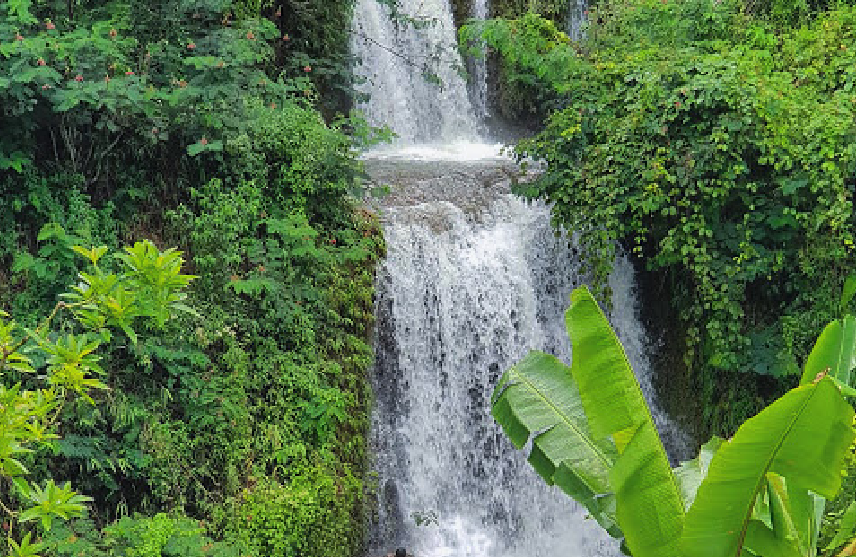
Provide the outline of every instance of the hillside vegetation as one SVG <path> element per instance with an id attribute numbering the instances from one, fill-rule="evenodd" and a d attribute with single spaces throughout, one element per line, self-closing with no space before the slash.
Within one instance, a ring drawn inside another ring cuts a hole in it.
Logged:
<path id="1" fill-rule="evenodd" d="M 14 510 L 26 506 L 27 495 L 7 481 L 15 471 L 4 468 L 0 499 L 4 504 L 2 554 L 29 554 L 17 544 L 41 538 L 43 556 L 168 555 L 352 556 L 360 548 L 368 394 L 364 375 L 370 363 L 373 263 L 384 250 L 375 217 L 354 207 L 361 194 L 356 148 L 367 137 L 362 124 L 342 117 L 350 82 L 347 48 L 351 3 L 201 1 L 0 2 L 0 306 L 18 322 L 12 342 L 33 343 L 25 328 L 40 324 L 89 265 L 72 247 L 107 246 L 112 253 L 143 239 L 183 252 L 185 273 L 195 275 L 183 304 L 189 308 L 162 322 L 146 322 L 128 333 L 96 326 L 105 388 L 67 399 L 53 422 L 61 437 L 19 457 L 36 486 L 54 478 L 93 498 L 83 519 L 43 525 Z M 8 368 L 5 354 L 1 365 L 3 385 L 39 389 L 45 379 Z M 81 331 L 74 311 L 60 310 L 50 323 L 52 334 Z M 117 270 L 119 260 L 106 255 L 100 266 Z"/>

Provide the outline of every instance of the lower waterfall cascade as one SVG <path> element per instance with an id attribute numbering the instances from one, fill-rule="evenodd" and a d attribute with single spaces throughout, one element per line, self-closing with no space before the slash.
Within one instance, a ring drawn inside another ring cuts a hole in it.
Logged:
<path id="1" fill-rule="evenodd" d="M 557 488 L 548 487 L 526 461 L 524 451 L 515 451 L 490 415 L 490 396 L 503 371 L 533 348 L 553 353 L 569 363 L 572 352 L 562 318 L 572 289 L 586 280 L 578 253 L 569 237 L 557 234 L 551 225 L 548 206 L 527 203 L 509 193 L 509 161 L 451 162 L 368 160 L 366 165 L 374 181 L 394 185 L 380 210 L 388 253 L 378 271 L 376 307 L 376 363 L 372 380 L 376 399 L 371 438 L 378 484 L 367 557 L 385 555 L 399 545 L 418 557 L 477 557 L 618 556 L 618 547 L 580 507 Z M 647 339 L 636 315 L 632 264 L 620 257 L 610 280 L 614 305 L 610 317 L 627 351 L 645 393 L 651 399 Z M 682 438 L 654 403 L 652 410 L 659 428 L 672 446 Z"/>

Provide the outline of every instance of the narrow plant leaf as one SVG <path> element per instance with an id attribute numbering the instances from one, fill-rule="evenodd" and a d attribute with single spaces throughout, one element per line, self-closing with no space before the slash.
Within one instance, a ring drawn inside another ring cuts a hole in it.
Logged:
<path id="1" fill-rule="evenodd" d="M 788 481 L 778 474 L 767 472 L 764 483 L 753 510 L 753 519 L 761 520 L 777 539 L 782 543 L 789 544 L 801 555 L 811 555 L 816 545 L 825 504 L 825 500 L 794 481 Z M 753 537 L 758 533 L 747 528 L 745 547 L 759 554 L 767 555 L 760 549 L 769 545 L 765 532 L 758 540 Z"/>
<path id="2" fill-rule="evenodd" d="M 680 490 L 641 390 L 621 345 L 603 313 L 586 287 L 580 287 L 572 293 L 570 307 L 566 314 L 566 323 L 573 347 L 572 373 L 579 389 L 585 413 L 588 417 L 593 437 L 612 437 L 619 454 L 608 478 L 616 496 L 616 517 L 624 532 L 627 544 L 634 557 L 663 557 L 676 555 L 684 517 L 684 509 Z"/>
<path id="3" fill-rule="evenodd" d="M 682 553 L 687 557 L 738 557 L 743 548 L 756 496 L 762 488 L 768 472 L 773 472 L 828 499 L 834 497 L 841 485 L 840 471 L 853 437 L 852 423 L 854 411 L 841 395 L 831 379 L 825 378 L 816 383 L 802 386 L 792 390 L 760 413 L 743 424 L 733 438 L 722 445 L 712 460 L 707 476 L 700 486 L 693 504 L 687 513 L 681 543 Z"/>
<path id="4" fill-rule="evenodd" d="M 611 492 L 608 477 L 615 455 L 615 449 L 608 440 L 595 440 L 591 438 L 579 394 L 568 367 L 554 356 L 534 351 L 505 372 L 494 392 L 492 404 L 492 414 L 517 448 L 522 448 L 532 436 L 532 447 L 528 460 L 547 483 L 557 485 L 570 496 L 585 506 L 596 520 L 614 535 L 620 535 L 616 527 L 612 502 L 607 496 Z"/>
<path id="5" fill-rule="evenodd" d="M 694 500 L 697 490 L 699 486 L 706 476 L 711 461 L 714 455 L 724 441 L 722 438 L 715 436 L 701 447 L 698 457 L 690 461 L 684 462 L 678 467 L 673 470 L 680 487 L 685 509 L 689 508 Z"/>
<path id="6" fill-rule="evenodd" d="M 840 520 L 839 528 L 834 538 L 824 549 L 824 551 L 830 551 L 840 546 L 850 539 L 856 530 L 856 501 L 853 501 L 842 516 Z"/>
<path id="7" fill-rule="evenodd" d="M 840 302 L 840 308 L 843 312 L 856 294 L 856 275 L 850 275 L 845 279 Z"/>
<path id="8" fill-rule="evenodd" d="M 815 381 L 819 374 L 825 373 L 836 379 L 845 385 L 852 386 L 852 371 L 856 366 L 856 318 L 848 315 L 841 319 L 835 320 L 829 323 L 822 332 L 806 361 L 800 384 L 805 385 Z"/>
<path id="9" fill-rule="evenodd" d="M 751 539 L 753 543 L 746 546 L 753 554 L 764 557 L 804 557 L 796 547 L 789 540 L 780 538 L 769 528 L 763 522 L 756 520 L 751 520 L 747 525 L 747 539 Z"/>

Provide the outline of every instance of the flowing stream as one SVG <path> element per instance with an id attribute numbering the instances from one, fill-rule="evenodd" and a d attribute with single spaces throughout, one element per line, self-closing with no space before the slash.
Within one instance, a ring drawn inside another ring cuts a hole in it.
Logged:
<path id="1" fill-rule="evenodd" d="M 571 349 L 562 319 L 572 288 L 586 282 L 581 259 L 570 236 L 555 233 L 547 206 L 526 203 L 509 192 L 512 178 L 527 179 L 511 161 L 500 156 L 496 146 L 478 142 L 473 109 L 464 83 L 451 80 L 441 88 L 422 79 L 401 56 L 390 54 L 395 46 L 414 56 L 454 37 L 448 0 L 403 0 L 403 9 L 411 15 L 432 13 L 439 23 L 419 28 L 389 20 L 389 11 L 374 0 L 358 0 L 353 48 L 362 59 L 363 91 L 371 94 L 362 106 L 374 124 L 388 123 L 400 136 L 393 146 L 366 154 L 365 162 L 370 181 L 391 190 L 378 204 L 387 245 L 387 256 L 377 271 L 375 364 L 371 380 L 375 395 L 371 437 L 376 486 L 372 496 L 367 557 L 384 556 L 401 546 L 417 557 L 603 557 L 620 555 L 617 545 L 559 489 L 548 487 L 527 464 L 524 451 L 515 451 L 490 415 L 490 396 L 502 372 L 532 349 L 542 349 L 570 363 Z M 649 342 L 638 319 L 632 264 L 620 257 L 610 278 L 614 308 L 609 318 L 620 336 L 672 454 L 680 453 L 684 438 L 657 406 L 650 386 Z"/>

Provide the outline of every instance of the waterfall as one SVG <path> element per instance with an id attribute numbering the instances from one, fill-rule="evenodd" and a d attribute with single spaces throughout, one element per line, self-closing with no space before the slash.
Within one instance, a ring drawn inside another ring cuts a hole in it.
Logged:
<path id="1" fill-rule="evenodd" d="M 400 0 L 400 13 L 393 17 L 389 7 L 374 0 L 357 0 L 351 31 L 352 38 L 351 51 L 359 61 L 354 73 L 362 83 L 357 84 L 358 108 L 364 112 L 370 124 L 376 126 L 388 125 L 399 137 L 398 144 L 407 144 L 477 139 L 477 125 L 462 74 L 463 63 L 457 47 L 457 34 L 448 0 Z"/>
<path id="2" fill-rule="evenodd" d="M 475 56 L 469 63 L 470 73 L 470 94 L 475 114 L 482 122 L 489 116 L 488 103 L 488 76 L 486 55 Z M 471 12 L 471 18 L 483 21 L 489 17 L 489 7 L 488 0 L 473 0 Z"/>
<path id="3" fill-rule="evenodd" d="M 562 491 L 547 486 L 528 465 L 523 452 L 514 450 L 490 415 L 490 396 L 502 372 L 534 347 L 555 354 L 568 363 L 571 353 L 563 318 L 571 289 L 585 281 L 579 256 L 570 238 L 555 234 L 547 206 L 526 203 L 508 193 L 507 173 L 496 162 L 452 163 L 369 161 L 369 174 L 379 183 L 393 183 L 396 187 L 381 210 L 388 255 L 378 271 L 376 363 L 372 380 L 376 401 L 371 435 L 378 481 L 376 513 L 372 523 L 368 557 L 380 556 L 401 545 L 420 557 L 587 557 L 619 555 L 617 547 Z M 632 265 L 620 258 L 610 281 L 615 301 L 611 318 L 649 397 L 647 341 L 636 316 Z M 659 427 L 671 428 L 666 418 L 658 417 Z"/>
<path id="4" fill-rule="evenodd" d="M 575 41 L 580 41 L 584 35 L 584 25 L 587 18 L 588 0 L 570 0 L 568 16 L 568 36 Z"/>

